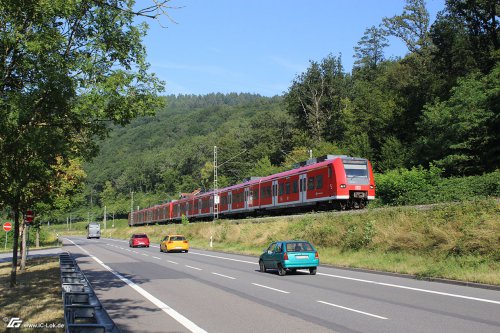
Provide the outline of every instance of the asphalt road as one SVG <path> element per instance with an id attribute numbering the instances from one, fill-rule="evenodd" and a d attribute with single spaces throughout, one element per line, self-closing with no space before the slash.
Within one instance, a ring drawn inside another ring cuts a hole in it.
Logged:
<path id="1" fill-rule="evenodd" d="M 257 258 L 191 249 L 189 253 L 160 253 L 158 245 L 154 244 L 149 248 L 130 249 L 125 240 L 70 238 L 64 240 L 63 250 L 72 253 L 92 284 L 97 295 L 110 315 L 123 332 L 362 332 L 500 332 L 500 291 L 482 289 L 375 274 L 343 270 L 320 266 L 315 277 L 303 271 L 281 277 L 273 270 L 263 274 L 258 271 Z"/>

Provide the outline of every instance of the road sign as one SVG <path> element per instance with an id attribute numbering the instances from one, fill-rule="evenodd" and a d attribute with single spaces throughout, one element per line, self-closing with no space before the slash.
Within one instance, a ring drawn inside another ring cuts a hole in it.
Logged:
<path id="1" fill-rule="evenodd" d="M 5 232 L 9 232 L 12 228 L 12 224 L 10 222 L 6 222 L 3 224 L 3 228 Z"/>
<path id="2" fill-rule="evenodd" d="M 34 214 L 32 210 L 28 210 L 26 213 L 26 223 L 31 223 L 33 222 Z"/>

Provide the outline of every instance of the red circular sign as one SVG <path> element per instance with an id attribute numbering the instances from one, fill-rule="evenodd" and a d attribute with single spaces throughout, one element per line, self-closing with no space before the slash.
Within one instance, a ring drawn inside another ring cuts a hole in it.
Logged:
<path id="1" fill-rule="evenodd" d="M 3 225 L 3 227 L 4 231 L 8 232 L 9 231 L 12 229 L 12 224 L 9 222 L 5 222 Z"/>

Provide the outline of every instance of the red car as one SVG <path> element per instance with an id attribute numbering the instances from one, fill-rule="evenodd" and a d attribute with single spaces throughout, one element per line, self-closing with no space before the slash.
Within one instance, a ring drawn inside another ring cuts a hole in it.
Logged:
<path id="1" fill-rule="evenodd" d="M 144 247 L 149 247 L 150 243 L 148 236 L 145 234 L 133 234 L 130 239 L 129 242 L 129 247 L 133 247 L 134 248 L 139 246 Z"/>

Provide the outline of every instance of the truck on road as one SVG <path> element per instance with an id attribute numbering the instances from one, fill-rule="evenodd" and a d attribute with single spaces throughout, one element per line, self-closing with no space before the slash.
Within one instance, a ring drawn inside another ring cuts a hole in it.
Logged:
<path id="1" fill-rule="evenodd" d="M 91 222 L 86 226 L 87 232 L 87 239 L 94 238 L 95 238 L 99 239 L 100 237 L 101 232 L 100 231 L 100 224 L 97 222 Z"/>

